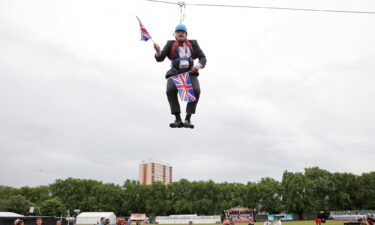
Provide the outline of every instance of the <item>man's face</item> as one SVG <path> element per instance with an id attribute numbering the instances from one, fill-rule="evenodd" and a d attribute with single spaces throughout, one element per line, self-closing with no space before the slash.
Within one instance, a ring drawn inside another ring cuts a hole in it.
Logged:
<path id="1" fill-rule="evenodd" d="M 231 225 L 231 221 L 226 219 L 223 221 L 223 225 Z"/>
<path id="2" fill-rule="evenodd" d="M 42 219 L 37 219 L 36 222 L 37 225 L 42 225 L 42 221 L 43 223 Z"/>
<path id="3" fill-rule="evenodd" d="M 183 31 L 175 31 L 175 36 L 177 41 L 185 41 L 187 36 L 187 33 Z"/>

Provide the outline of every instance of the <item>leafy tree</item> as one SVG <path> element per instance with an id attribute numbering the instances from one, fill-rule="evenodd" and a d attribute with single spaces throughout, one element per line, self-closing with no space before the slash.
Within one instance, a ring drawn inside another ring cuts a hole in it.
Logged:
<path id="1" fill-rule="evenodd" d="M 193 207 L 190 201 L 184 200 L 178 200 L 176 201 L 175 201 L 174 205 L 174 209 L 176 214 L 188 214 L 192 213 L 192 207 Z"/>
<path id="2" fill-rule="evenodd" d="M 2 199 L 0 199 L 0 211 L 6 211 L 6 200 Z"/>
<path id="3" fill-rule="evenodd" d="M 283 202 L 285 206 L 285 210 L 289 212 L 295 212 L 301 216 L 304 212 L 313 210 L 312 202 L 311 200 L 311 196 L 309 196 L 309 192 L 311 183 L 306 178 L 303 173 L 293 173 L 285 171 L 283 175 L 282 181 L 283 197 Z"/>
<path id="4" fill-rule="evenodd" d="M 2 206 L 4 210 L 21 214 L 25 214 L 27 213 L 29 208 L 34 205 L 30 202 L 30 201 L 26 199 L 26 197 L 19 195 L 13 195 L 15 196 L 10 196 L 9 199 L 5 200 L 3 200 L 3 206 Z"/>
<path id="5" fill-rule="evenodd" d="M 359 191 L 361 194 L 360 198 L 362 201 L 362 208 L 367 209 L 374 209 L 375 205 L 375 172 L 371 172 L 369 173 L 365 173 L 361 176 L 359 181 L 360 185 L 360 191 Z"/>
<path id="6" fill-rule="evenodd" d="M 50 185 L 50 189 L 53 197 L 57 197 L 63 201 L 67 209 L 71 211 L 75 209 L 81 209 L 81 211 L 92 211 L 95 209 L 99 209 L 103 208 L 102 203 L 96 199 L 100 196 L 95 195 L 95 190 L 97 190 L 98 186 L 103 185 L 103 183 L 98 181 L 92 180 L 77 179 L 73 178 L 69 178 L 65 180 L 57 180 L 52 184 Z"/>
<path id="7" fill-rule="evenodd" d="M 359 181 L 357 176 L 350 173 L 334 173 L 331 178 L 332 186 L 332 191 L 329 196 L 329 200 L 330 210 L 341 210 L 343 209 L 350 210 L 358 208 L 362 208 L 363 201 L 362 200 L 362 195 L 359 191 L 360 184 L 359 186 Z"/>
<path id="8" fill-rule="evenodd" d="M 138 182 L 133 180 L 126 180 L 122 186 L 93 180 L 69 178 L 63 180 L 59 179 L 47 186 L 12 188 L 14 187 L 0 186 L 0 210 L 17 212 L 25 215 L 30 206 L 36 206 L 36 211 L 40 210 L 43 215 L 55 215 L 64 214 L 66 209 L 72 211 L 77 208 L 83 211 L 114 211 L 118 216 L 128 215 L 132 212 L 144 212 L 152 216 L 163 215 L 196 213 L 202 215 L 220 214 L 226 209 L 239 205 L 254 208 L 258 211 L 273 213 L 285 211 L 301 214 L 307 212 L 314 212 L 322 210 L 338 210 L 371 209 L 375 204 L 375 172 L 365 173 L 359 176 L 348 173 L 331 173 L 317 167 L 305 168 L 303 173 L 284 172 L 281 182 L 271 178 L 262 178 L 259 182 L 237 183 L 216 183 L 211 180 L 207 181 L 190 181 L 183 179 L 168 185 L 157 183 L 150 185 L 142 185 Z"/>
<path id="9" fill-rule="evenodd" d="M 53 198 L 47 199 L 40 203 L 40 211 L 43 216 L 58 216 L 65 215 L 66 211 L 65 206 L 61 200 L 57 197 L 55 197 Z"/>
<path id="10" fill-rule="evenodd" d="M 26 187 L 21 187 L 19 190 L 19 194 L 26 197 L 28 200 L 36 204 L 38 204 L 43 201 L 51 197 L 51 192 L 50 194 L 49 186 L 44 186 L 32 187 L 24 186 Z"/>
<path id="11" fill-rule="evenodd" d="M 125 210 L 127 215 L 128 215 L 132 212 L 146 212 L 146 206 L 147 192 L 148 186 L 139 184 L 139 182 L 132 180 L 126 180 L 123 185 L 122 188 L 122 192 L 123 200 L 122 209 Z"/>
<path id="12" fill-rule="evenodd" d="M 0 185 L 0 199 L 7 199 L 11 196 L 18 195 L 20 195 L 20 193 L 19 189 L 7 186 L 4 186 Z"/>
<path id="13" fill-rule="evenodd" d="M 245 203 L 244 205 L 248 207 L 253 208 L 259 211 L 261 211 L 257 206 L 258 199 L 260 199 L 260 190 L 257 183 L 248 182 L 245 187 L 244 202 Z M 282 185 L 280 184 L 279 184 L 280 186 Z"/>
<path id="14" fill-rule="evenodd" d="M 276 213 L 281 211 L 282 209 L 282 190 L 280 182 L 277 181 L 271 178 L 262 178 L 260 182 L 259 182 L 257 186 L 258 190 L 258 200 L 257 209 L 261 211 L 272 213 Z"/>
<path id="15" fill-rule="evenodd" d="M 329 205 L 329 197 L 333 194 L 332 189 L 333 184 L 332 181 L 332 174 L 325 170 L 320 169 L 317 167 L 310 168 L 306 168 L 304 174 L 308 184 L 307 191 L 312 205 L 311 206 L 316 213 L 323 210 L 329 210 L 330 206 Z"/>

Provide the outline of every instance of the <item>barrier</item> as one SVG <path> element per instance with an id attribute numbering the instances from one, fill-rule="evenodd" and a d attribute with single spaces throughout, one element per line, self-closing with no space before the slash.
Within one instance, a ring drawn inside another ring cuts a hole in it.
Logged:
<path id="1" fill-rule="evenodd" d="M 220 223 L 221 219 L 220 215 L 208 216 L 198 216 L 194 214 L 192 215 L 181 215 L 161 216 L 157 216 L 155 220 L 158 224 L 211 224 Z"/>

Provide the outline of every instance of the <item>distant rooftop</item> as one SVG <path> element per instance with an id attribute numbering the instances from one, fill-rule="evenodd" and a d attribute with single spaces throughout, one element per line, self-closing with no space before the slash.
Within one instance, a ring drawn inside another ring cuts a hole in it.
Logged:
<path id="1" fill-rule="evenodd" d="M 156 160 L 151 159 L 147 160 L 143 160 L 140 164 L 151 163 L 161 164 L 164 165 L 171 166 L 171 164 L 163 162 Z"/>

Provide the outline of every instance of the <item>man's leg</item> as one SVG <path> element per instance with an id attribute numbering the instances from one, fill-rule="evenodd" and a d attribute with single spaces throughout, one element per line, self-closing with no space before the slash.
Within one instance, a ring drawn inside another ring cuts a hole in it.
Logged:
<path id="1" fill-rule="evenodd" d="M 194 114 L 195 114 L 197 105 L 199 100 L 200 94 L 200 86 L 199 81 L 197 76 L 190 76 L 190 79 L 192 84 L 196 99 L 194 102 L 189 102 L 187 105 L 186 109 L 185 126 L 186 127 L 190 128 L 194 128 L 194 126 L 195 125 L 191 124 L 191 115 Z"/>
<path id="2" fill-rule="evenodd" d="M 181 114 L 180 105 L 178 99 L 178 92 L 176 87 L 172 80 L 173 79 L 168 79 L 167 82 L 166 94 L 167 94 L 169 105 L 170 105 L 171 113 L 175 115 L 176 119 L 173 123 L 170 124 L 170 127 L 173 128 L 179 127 L 183 127 L 182 118 L 181 120 L 180 112 Z"/>

